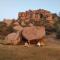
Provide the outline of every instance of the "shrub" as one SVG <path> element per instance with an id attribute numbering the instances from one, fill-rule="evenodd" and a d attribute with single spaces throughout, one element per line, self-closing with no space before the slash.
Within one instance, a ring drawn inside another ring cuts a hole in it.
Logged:
<path id="1" fill-rule="evenodd" d="M 56 36 L 56 38 L 60 39 L 60 17 L 58 17 L 58 19 L 56 23 L 55 24 Z"/>

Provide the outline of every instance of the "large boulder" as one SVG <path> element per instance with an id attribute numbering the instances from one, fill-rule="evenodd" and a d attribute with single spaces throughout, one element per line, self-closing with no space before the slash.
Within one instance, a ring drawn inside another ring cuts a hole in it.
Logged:
<path id="1" fill-rule="evenodd" d="M 25 27 L 22 32 L 22 36 L 26 39 L 27 39 L 30 44 L 31 39 L 32 40 L 36 40 L 41 43 L 45 40 L 43 39 L 45 36 L 45 27 L 41 26 L 42 27 L 37 27 L 31 26 L 33 27 Z"/>
<path id="2" fill-rule="evenodd" d="M 20 33 L 21 32 L 15 32 L 17 33 L 14 32 L 9 34 L 5 37 L 5 44 L 11 44 L 15 45 L 19 44 L 21 40 Z"/>

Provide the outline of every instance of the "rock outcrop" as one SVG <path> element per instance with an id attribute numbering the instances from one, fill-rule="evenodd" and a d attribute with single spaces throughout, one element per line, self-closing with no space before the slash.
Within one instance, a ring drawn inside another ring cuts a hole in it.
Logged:
<path id="1" fill-rule="evenodd" d="M 21 12 L 18 14 L 18 21 L 19 21 L 19 23 L 21 23 L 22 26 L 26 25 L 27 24 L 28 25 L 29 23 L 33 23 L 34 24 L 34 23 L 37 24 L 39 23 L 39 24 L 42 23 L 43 25 L 45 24 L 48 23 L 50 25 L 54 24 L 53 16 L 52 13 L 46 10 L 40 9 L 39 10 L 29 10 L 25 12 Z M 44 21 L 44 23 L 42 21 Z M 36 22 L 36 23 L 35 23 Z M 40 22 L 40 23 L 39 23 Z"/>
<path id="2" fill-rule="evenodd" d="M 53 15 L 51 12 L 41 9 L 38 10 L 29 10 L 25 12 L 19 12 L 18 14 L 18 18 L 15 22 L 15 20 L 5 20 L 2 22 L 6 23 L 7 27 L 11 25 L 13 28 L 15 32 L 8 34 L 5 39 L 7 43 L 14 44 L 14 45 L 18 44 L 21 40 L 22 36 L 26 39 L 27 39 L 27 40 L 29 44 L 31 40 L 36 40 L 38 43 L 38 45 L 42 44 L 40 45 L 44 45 L 45 35 L 46 37 L 46 31 L 45 30 L 46 26 L 49 27 L 49 26 L 53 26 L 54 22 Z M 27 44 L 27 43 L 26 42 L 26 44 Z M 39 44 L 39 43 L 40 43 L 40 44 Z"/>

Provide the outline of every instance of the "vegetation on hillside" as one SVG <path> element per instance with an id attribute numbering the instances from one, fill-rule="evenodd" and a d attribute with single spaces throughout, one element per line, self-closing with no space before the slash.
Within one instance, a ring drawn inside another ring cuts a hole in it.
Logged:
<path id="1" fill-rule="evenodd" d="M 58 17 L 58 19 L 55 24 L 56 36 L 56 38 L 60 39 L 60 17 Z"/>

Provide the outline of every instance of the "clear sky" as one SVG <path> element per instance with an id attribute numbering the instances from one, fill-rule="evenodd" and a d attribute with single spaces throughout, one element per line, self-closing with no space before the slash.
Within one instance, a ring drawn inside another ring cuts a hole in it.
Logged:
<path id="1" fill-rule="evenodd" d="M 60 0 L 0 0 L 0 20 L 1 20 L 5 18 L 12 18 L 10 19 L 15 18 L 17 18 L 18 14 L 18 12 L 25 11 L 30 9 L 34 9 L 32 10 L 37 9 L 41 9 L 39 8 L 43 9 L 48 10 L 54 13 L 56 13 L 60 12 Z"/>

